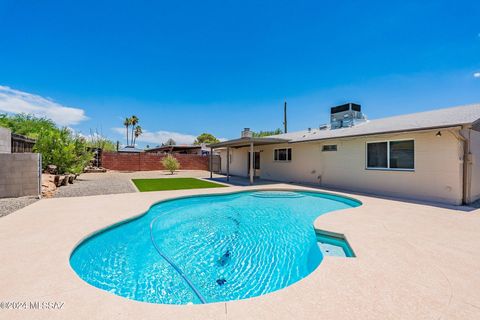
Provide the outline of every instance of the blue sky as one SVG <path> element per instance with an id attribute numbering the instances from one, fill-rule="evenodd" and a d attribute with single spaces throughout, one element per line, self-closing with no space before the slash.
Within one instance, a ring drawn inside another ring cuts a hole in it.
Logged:
<path id="1" fill-rule="evenodd" d="M 116 131 L 125 116 L 137 115 L 146 134 L 139 141 L 140 145 L 156 145 L 171 136 L 179 142 L 191 142 L 192 137 L 207 131 L 221 138 L 237 138 L 244 126 L 260 131 L 282 127 L 282 104 L 285 96 L 289 104 L 289 130 L 301 130 L 327 122 L 329 107 L 348 101 L 359 102 L 370 119 L 480 101 L 480 1 L 228 1 L 46 1 L 0 0 L 0 112 L 30 112 L 51 117 L 60 125 L 66 125 L 86 134 L 92 129 L 98 129 L 111 139 L 123 141 L 123 134 Z"/>

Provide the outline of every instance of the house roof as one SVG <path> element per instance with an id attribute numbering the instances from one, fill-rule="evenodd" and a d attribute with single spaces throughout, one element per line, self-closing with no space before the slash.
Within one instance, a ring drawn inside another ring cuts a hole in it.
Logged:
<path id="1" fill-rule="evenodd" d="M 299 131 L 276 135 L 254 138 L 242 138 L 230 140 L 210 145 L 208 146 L 213 148 L 232 147 L 240 147 L 249 146 L 252 141 L 257 145 L 288 143 L 295 143 L 351 137 L 372 135 L 401 132 L 420 131 L 425 130 L 447 128 L 465 125 L 470 125 L 480 120 L 480 104 L 465 105 L 409 114 L 390 117 L 372 120 L 357 124 L 353 127 L 334 129 L 316 129 Z"/>
<path id="2" fill-rule="evenodd" d="M 288 139 L 280 138 L 275 136 L 270 137 L 253 137 L 249 138 L 249 137 L 235 139 L 208 145 L 208 147 L 216 148 L 231 147 L 236 147 L 234 148 L 249 146 L 253 142 L 255 146 L 261 145 L 272 144 L 285 143 L 289 141 Z"/>
<path id="3" fill-rule="evenodd" d="M 269 136 L 271 138 L 279 138 L 288 140 L 290 143 L 301 142 L 339 138 L 372 135 L 399 132 L 417 131 L 431 129 L 437 129 L 472 124 L 480 119 L 480 104 L 470 104 L 461 106 L 403 115 L 373 120 L 358 124 L 352 127 L 336 129 L 316 129 L 300 131 L 277 135 Z"/>
<path id="4" fill-rule="evenodd" d="M 200 145 L 165 145 L 167 146 L 162 146 L 150 148 L 145 150 L 147 152 L 156 151 L 169 150 L 188 149 L 200 149 L 203 147 Z"/>
<path id="5" fill-rule="evenodd" d="M 131 153 L 137 153 L 144 152 L 144 150 L 136 148 L 137 147 L 130 146 L 126 146 L 124 147 L 119 149 L 118 152 Z"/>

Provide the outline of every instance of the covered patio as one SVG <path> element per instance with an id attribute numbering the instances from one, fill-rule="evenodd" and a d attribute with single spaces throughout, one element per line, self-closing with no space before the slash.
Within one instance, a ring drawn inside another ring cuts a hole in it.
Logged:
<path id="1" fill-rule="evenodd" d="M 244 137 L 236 139 L 230 140 L 208 145 L 210 149 L 210 178 L 214 177 L 213 176 L 212 164 L 213 162 L 213 153 L 215 149 L 222 149 L 226 148 L 226 152 L 227 156 L 226 161 L 226 182 L 230 181 L 230 148 L 237 148 L 250 147 L 249 162 L 249 184 L 254 184 L 254 147 L 259 146 L 273 144 L 277 144 L 286 143 L 289 141 L 286 139 L 266 137 Z"/>

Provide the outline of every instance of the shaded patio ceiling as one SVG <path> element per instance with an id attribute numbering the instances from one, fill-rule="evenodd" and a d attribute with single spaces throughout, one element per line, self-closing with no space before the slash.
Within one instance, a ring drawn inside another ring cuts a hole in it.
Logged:
<path id="1" fill-rule="evenodd" d="M 208 147 L 213 148 L 217 148 L 230 147 L 237 148 L 250 146 L 251 142 L 252 143 L 257 146 L 262 145 L 275 144 L 282 143 L 286 143 L 290 140 L 286 139 L 275 138 L 257 137 L 250 138 L 240 138 L 221 142 L 208 145 Z"/>

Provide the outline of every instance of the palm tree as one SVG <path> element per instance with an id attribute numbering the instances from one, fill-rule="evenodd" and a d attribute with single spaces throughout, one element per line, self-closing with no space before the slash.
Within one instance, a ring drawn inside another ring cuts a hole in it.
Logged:
<path id="1" fill-rule="evenodd" d="M 137 116 L 133 115 L 130 118 L 130 122 L 132 123 L 130 123 L 132 126 L 132 132 L 131 137 L 132 145 L 134 145 L 134 134 L 135 126 L 138 124 L 139 120 Z"/>
<path id="2" fill-rule="evenodd" d="M 131 124 L 131 119 L 129 118 L 125 118 L 123 125 L 126 127 L 126 134 L 127 142 L 126 144 L 128 147 L 129 143 L 129 137 L 128 133 L 129 133 L 128 129 Z"/>
<path id="3" fill-rule="evenodd" d="M 133 146 L 135 146 L 136 138 L 137 138 L 143 133 L 142 130 L 141 126 L 136 126 L 135 128 L 134 135 Z"/>

